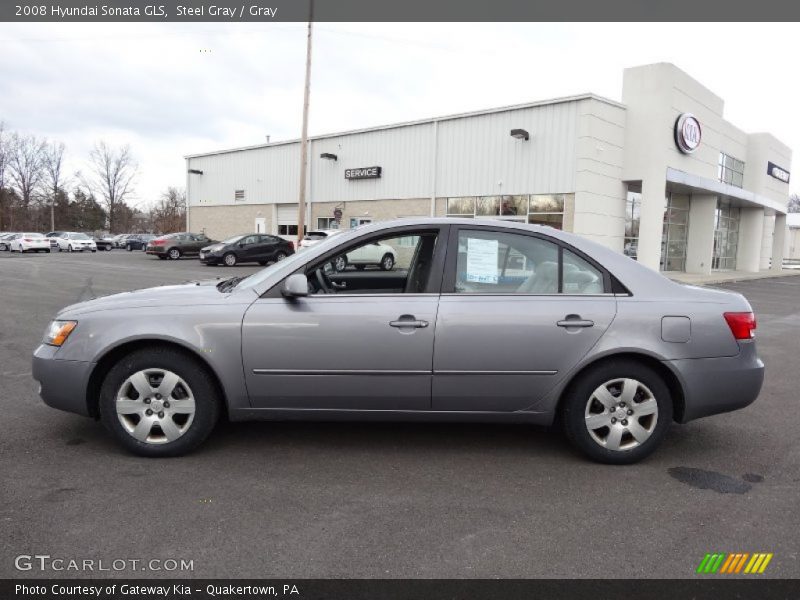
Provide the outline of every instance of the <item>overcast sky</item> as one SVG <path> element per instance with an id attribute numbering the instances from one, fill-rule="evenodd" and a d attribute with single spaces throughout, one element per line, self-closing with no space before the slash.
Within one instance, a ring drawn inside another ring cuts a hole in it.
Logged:
<path id="1" fill-rule="evenodd" d="M 589 92 L 620 100 L 624 67 L 663 61 L 675 63 L 725 100 L 725 118 L 746 131 L 770 131 L 800 154 L 800 77 L 799 26 L 795 24 L 315 24 L 310 121 L 312 135 Z M 0 118 L 11 129 L 66 142 L 71 172 L 80 168 L 93 142 L 102 138 L 116 144 L 129 143 L 140 165 L 136 202 L 144 208 L 168 185 L 185 185 L 185 154 L 260 143 L 300 137 L 306 30 L 304 24 L 4 24 L 0 25 Z"/>

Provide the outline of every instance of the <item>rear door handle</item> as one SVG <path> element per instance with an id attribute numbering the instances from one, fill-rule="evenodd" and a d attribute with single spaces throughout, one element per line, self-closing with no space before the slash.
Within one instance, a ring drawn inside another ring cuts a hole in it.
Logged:
<path id="1" fill-rule="evenodd" d="M 399 328 L 424 328 L 428 327 L 429 323 L 423 320 L 408 319 L 404 319 L 400 318 L 402 319 L 392 321 L 388 324 L 392 327 Z"/>
<path id="2" fill-rule="evenodd" d="M 574 327 L 579 328 L 586 328 L 594 326 L 594 321 L 591 320 L 581 319 L 579 315 L 568 315 L 565 319 L 557 321 L 557 326 L 566 328 L 570 328 Z"/>

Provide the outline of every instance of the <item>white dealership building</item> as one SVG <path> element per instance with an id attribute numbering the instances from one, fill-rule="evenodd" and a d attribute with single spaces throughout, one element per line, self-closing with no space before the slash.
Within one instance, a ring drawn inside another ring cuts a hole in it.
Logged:
<path id="1" fill-rule="evenodd" d="M 633 257 L 655 269 L 705 274 L 717 270 L 756 271 L 780 267 L 788 241 L 786 219 L 792 150 L 769 133 L 746 133 L 723 118 L 724 101 L 675 65 L 663 63 L 626 69 L 621 102 L 589 94 L 310 137 L 306 189 L 306 221 L 309 229 L 350 228 L 366 222 L 414 216 L 479 216 L 549 225 L 585 236 Z M 259 231 L 291 238 L 297 234 L 297 201 L 299 192 L 300 144 L 296 140 L 187 156 L 188 229 L 219 239 L 235 234 Z"/>

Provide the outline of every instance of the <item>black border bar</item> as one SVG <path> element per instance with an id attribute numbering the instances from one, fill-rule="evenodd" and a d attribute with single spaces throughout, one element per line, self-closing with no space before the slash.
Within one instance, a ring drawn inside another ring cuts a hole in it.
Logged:
<path id="1" fill-rule="evenodd" d="M 307 600 L 330 600 L 340 598 L 350 600 L 564 600 L 594 600 L 635 598 L 639 600 L 718 600 L 723 599 L 794 600 L 800 596 L 800 580 L 749 578 L 745 576 L 698 576 L 692 579 L 674 580 L 591 580 L 587 579 L 571 580 L 546 579 L 534 580 L 368 580 L 338 579 L 208 580 L 194 579 L 174 580 L 78 579 L 0 580 L 0 597 L 4 600 L 34 599 L 41 600 L 84 600 L 91 597 L 100 600 L 190 600 L 215 600 L 219 599 L 264 600 L 271 598 Z M 157 593 L 131 593 L 131 588 L 162 586 L 170 590 L 166 595 Z M 66 589 L 82 587 L 103 589 L 101 593 L 63 593 Z M 21 593 L 16 586 L 40 587 L 45 593 Z M 269 586 L 275 588 L 275 594 L 266 594 L 257 590 Z M 236 592 L 230 592 L 228 586 L 234 588 Z"/>
<path id="2" fill-rule="evenodd" d="M 514 21 L 537 22 L 635 22 L 652 21 L 675 22 L 675 44 L 693 44 L 694 40 L 686 39 L 680 29 L 679 22 L 777 22 L 800 21 L 800 3 L 782 0 L 602 0 L 314 0 L 313 20 L 320 22 L 499 22 Z M 309 19 L 309 0 L 1 0 L 0 5 L 0 21 L 7 22 L 303 22 Z"/>

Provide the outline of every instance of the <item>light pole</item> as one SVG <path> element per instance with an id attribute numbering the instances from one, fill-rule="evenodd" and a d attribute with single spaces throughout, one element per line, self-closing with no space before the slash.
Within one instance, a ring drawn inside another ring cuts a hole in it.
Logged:
<path id="1" fill-rule="evenodd" d="M 307 49 L 302 126 L 301 143 L 301 157 L 299 191 L 298 208 L 298 236 L 297 240 L 298 246 L 304 237 L 305 221 L 305 206 L 308 142 L 307 135 L 309 106 L 310 86 L 312 39 L 313 13 L 313 0 L 309 0 L 309 17 L 307 37 Z"/>

